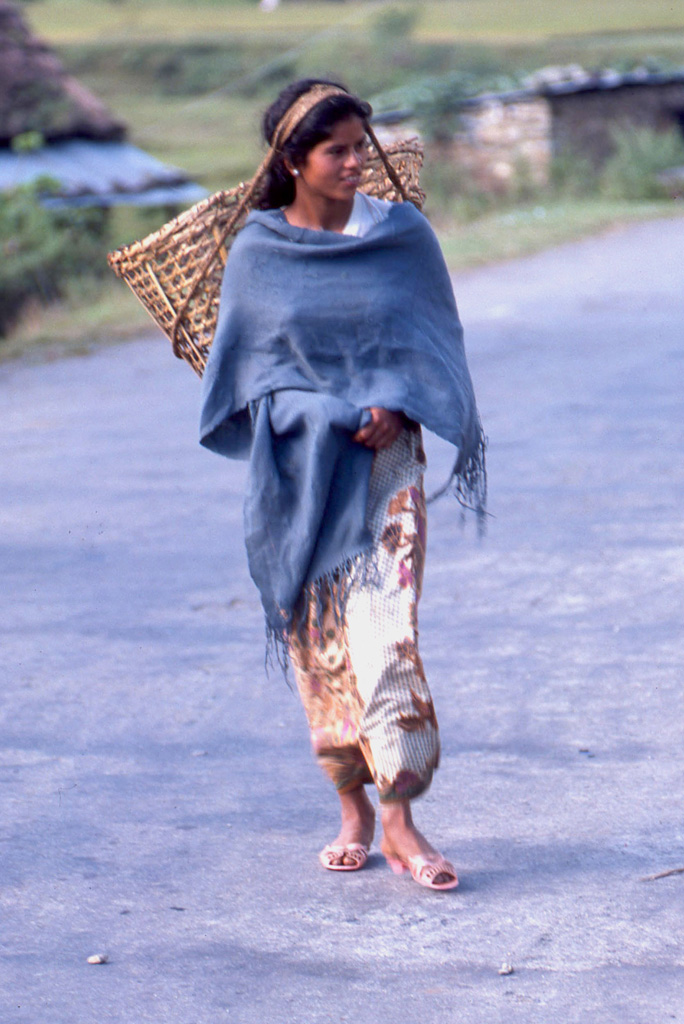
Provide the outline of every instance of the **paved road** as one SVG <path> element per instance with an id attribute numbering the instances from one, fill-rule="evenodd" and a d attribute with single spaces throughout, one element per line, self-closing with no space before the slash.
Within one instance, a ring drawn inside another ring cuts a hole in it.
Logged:
<path id="1" fill-rule="evenodd" d="M 6 1024 L 338 1024 L 484 1024 L 656 1024 L 684 1020 L 683 873 L 644 882 L 643 877 L 684 866 L 682 665 L 683 547 L 684 219 L 642 225 L 510 264 L 462 275 L 456 282 L 482 414 L 489 434 L 492 522 L 482 544 L 448 501 L 434 506 L 421 638 L 443 731 L 444 759 L 432 790 L 417 808 L 420 822 L 458 864 L 463 886 L 456 893 L 432 894 L 391 873 L 378 855 L 361 874 L 341 877 L 320 870 L 315 852 L 335 831 L 335 801 L 310 758 L 302 710 L 280 677 L 264 675 L 261 616 L 242 550 L 240 505 L 244 471 L 196 447 L 197 381 L 157 337 L 50 364 L 0 368 L 2 642 L 0 1019 Z M 437 484 L 449 461 L 443 446 L 430 442 L 431 476 Z M 86 963 L 97 952 L 110 956 L 106 966 Z"/>

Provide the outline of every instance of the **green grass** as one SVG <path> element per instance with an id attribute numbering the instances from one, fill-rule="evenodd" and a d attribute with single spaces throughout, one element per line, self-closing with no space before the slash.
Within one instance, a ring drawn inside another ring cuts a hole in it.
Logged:
<path id="1" fill-rule="evenodd" d="M 147 0 L 144 5 L 133 2 L 107 3 L 96 0 L 43 0 L 30 7 L 29 14 L 34 28 L 53 43 L 98 42 L 180 40 L 186 42 L 201 40 L 233 39 L 236 35 L 275 34 L 285 37 L 322 31 L 336 25 L 363 26 L 381 5 L 377 2 L 363 2 L 346 4 L 300 2 L 282 5 L 276 10 L 267 14 L 259 10 L 256 3 L 239 0 L 212 3 L 205 0 L 195 3 L 185 0 Z"/>
<path id="2" fill-rule="evenodd" d="M 129 140 L 165 162 L 182 168 L 193 178 L 210 190 L 229 187 L 251 176 L 263 156 L 259 133 L 259 121 L 264 102 L 259 100 L 218 96 L 198 100 L 124 91 L 116 95 L 115 111 L 130 127 Z M 93 88 L 99 84 L 97 76 L 84 76 L 83 81 Z M 99 90 L 101 95 L 113 96 L 113 92 Z"/>
<path id="3" fill-rule="evenodd" d="M 680 5 L 659 0 L 573 0 L 572 4 L 558 0 L 453 0 L 421 3 L 417 32 L 418 37 L 454 41 L 469 40 L 507 42 L 531 42 L 565 35 L 582 36 L 599 33 L 629 32 L 684 28 L 684 15 Z"/>
<path id="4" fill-rule="evenodd" d="M 684 214 L 684 209 L 670 201 L 658 201 L 633 203 L 595 198 L 584 200 L 549 200 L 489 214 L 467 223 L 445 223 L 437 230 L 447 263 L 452 271 L 464 270 L 498 261 L 512 259 L 542 251 L 547 248 L 637 221 Z"/>
<path id="5" fill-rule="evenodd" d="M 124 284 L 113 277 L 103 282 L 93 282 L 85 288 L 81 285 L 62 300 L 46 307 L 37 303 L 24 311 L 22 318 L 8 337 L 0 340 L 0 362 L 21 358 L 31 360 L 42 361 L 69 355 L 82 355 L 97 346 L 132 339 L 157 330 L 147 313 Z"/>
<path id="6" fill-rule="evenodd" d="M 262 34 L 303 35 L 343 24 L 366 27 L 384 6 L 417 11 L 417 38 L 457 42 L 468 40 L 508 42 L 537 41 L 560 35 L 587 35 L 599 33 L 658 31 L 684 28 L 684 15 L 679 4 L 655 0 L 575 0 L 572 4 L 554 0 L 419 0 L 386 4 L 379 0 L 342 3 L 282 2 L 279 8 L 267 14 L 258 10 L 255 0 L 201 0 L 196 4 L 181 0 L 148 0 L 143 4 L 134 2 L 108 3 L 101 0 L 43 0 L 28 7 L 34 28 L 55 43 L 90 42 L 178 40 L 232 38 L 239 34 Z"/>

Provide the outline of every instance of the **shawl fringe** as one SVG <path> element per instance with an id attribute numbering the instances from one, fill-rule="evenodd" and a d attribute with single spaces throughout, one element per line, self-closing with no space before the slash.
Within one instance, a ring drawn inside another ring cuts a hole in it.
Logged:
<path id="1" fill-rule="evenodd" d="M 290 637 L 294 632 L 302 643 L 311 643 L 311 636 L 304 636 L 312 624 L 319 634 L 318 646 L 321 651 L 325 648 L 324 619 L 326 610 L 330 609 L 336 626 L 340 627 L 344 624 L 347 605 L 353 589 L 380 585 L 380 576 L 375 547 L 370 548 L 347 558 L 339 565 L 305 586 L 289 623 L 283 611 L 283 625 L 276 627 L 265 618 L 266 642 L 265 666 L 268 672 L 277 665 L 290 685 L 288 671 L 290 664 Z M 313 621 L 306 613 L 307 604 L 314 607 Z"/>
<path id="2" fill-rule="evenodd" d="M 480 424 L 477 444 L 468 456 L 464 459 L 460 451 L 446 483 L 427 498 L 427 504 L 431 504 L 447 493 L 453 493 L 463 510 L 462 523 L 465 519 L 465 510 L 474 512 L 476 517 L 478 536 L 483 537 L 486 532 L 487 519 L 492 515 L 487 511 L 488 486 L 487 481 L 486 452 L 488 440 Z"/>

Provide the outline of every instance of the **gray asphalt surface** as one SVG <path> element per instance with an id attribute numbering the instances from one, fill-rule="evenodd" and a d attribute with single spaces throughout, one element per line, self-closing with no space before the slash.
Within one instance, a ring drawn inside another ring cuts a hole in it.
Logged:
<path id="1" fill-rule="evenodd" d="M 198 381 L 158 337 L 51 364 L 0 367 L 2 636 L 0 1020 L 5 1024 L 178 1024 L 297 1022 L 652 1024 L 684 1020 L 684 873 L 643 881 L 644 877 L 684 866 L 683 782 L 684 424 L 684 219 L 639 225 L 525 260 L 462 275 L 455 282 L 489 446 L 492 521 L 482 544 L 449 500 L 434 505 L 421 621 L 423 652 L 441 723 L 445 756 L 431 792 L 415 806 L 419 824 L 457 864 L 463 885 L 454 893 L 435 894 L 391 873 L 377 852 L 361 874 L 341 876 L 320 869 L 316 851 L 336 833 L 336 799 L 310 757 L 303 711 L 279 675 L 264 676 L 262 615 L 243 557 L 241 511 L 244 469 L 196 446 Z M 434 438 L 429 445 L 431 483 L 439 484 L 450 455 Z M 97 952 L 110 957 L 104 966 L 86 963 Z"/>

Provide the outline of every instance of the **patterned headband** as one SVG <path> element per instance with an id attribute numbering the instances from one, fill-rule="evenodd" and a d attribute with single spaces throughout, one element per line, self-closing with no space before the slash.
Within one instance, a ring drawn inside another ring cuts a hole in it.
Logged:
<path id="1" fill-rule="evenodd" d="M 313 108 L 326 99 L 336 96 L 342 96 L 350 98 L 350 94 L 344 90 L 336 86 L 316 84 L 299 97 L 285 113 L 276 127 L 271 143 L 270 150 L 274 153 L 280 152 L 284 144 L 294 131 Z"/>

